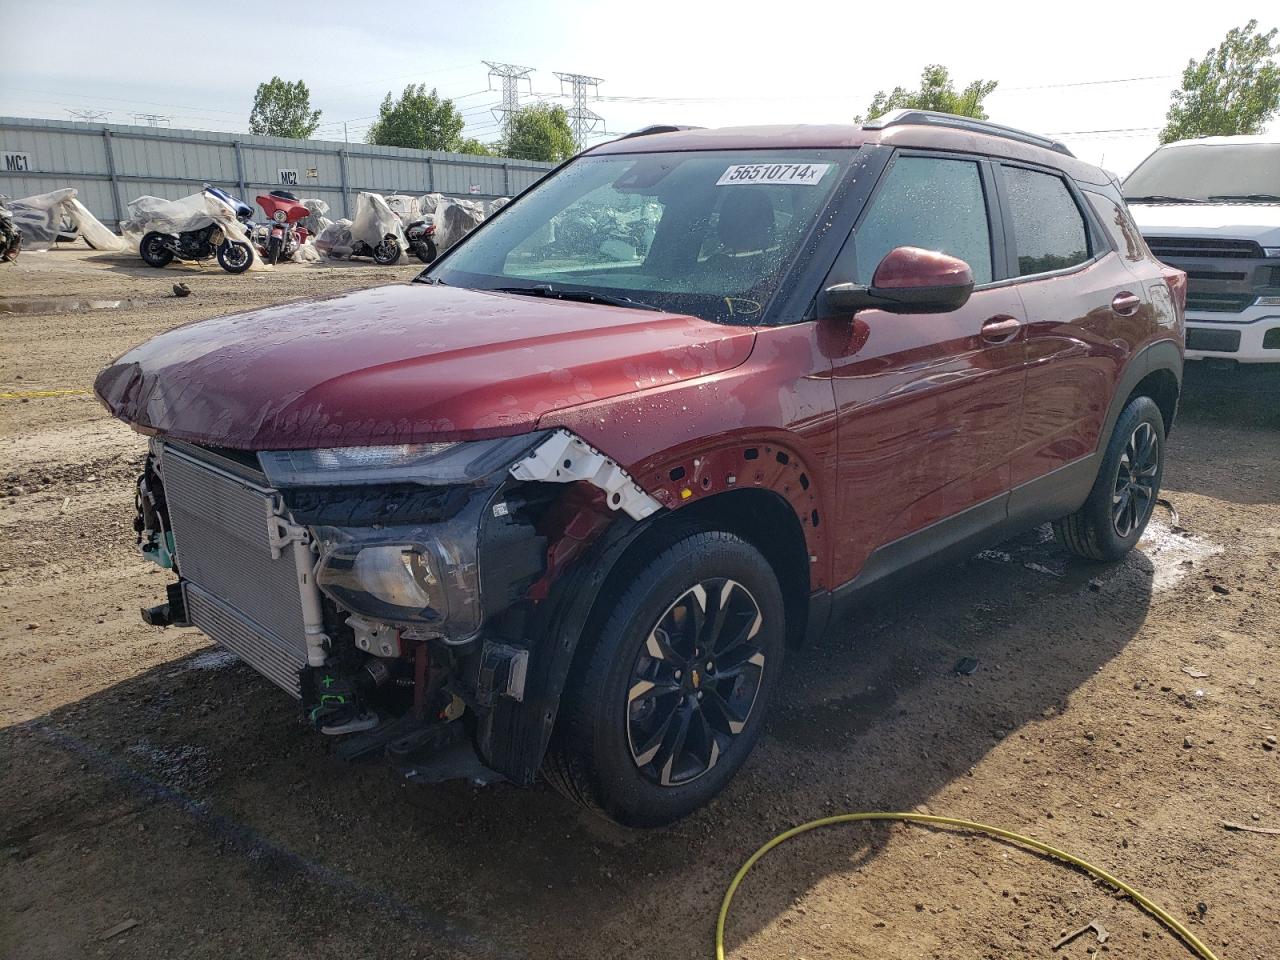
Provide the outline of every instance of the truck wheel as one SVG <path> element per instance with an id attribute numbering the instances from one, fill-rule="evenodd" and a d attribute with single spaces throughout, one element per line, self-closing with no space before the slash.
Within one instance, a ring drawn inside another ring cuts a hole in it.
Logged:
<path id="1" fill-rule="evenodd" d="M 609 615 L 575 671 L 562 699 L 556 732 L 544 769 L 547 779 L 567 797 L 626 826 L 656 826 L 671 823 L 705 804 L 723 788 L 742 765 L 757 740 L 768 699 L 782 665 L 785 630 L 783 597 L 772 567 L 755 548 L 734 535 L 716 530 L 691 533 L 661 551 L 600 599 Z"/>
<path id="2" fill-rule="evenodd" d="M 161 233 L 154 231 L 144 235 L 139 245 L 139 254 L 142 260 L 150 266 L 157 268 L 162 268 L 168 265 L 174 258 L 174 253 L 166 246 L 167 236 Z"/>
<path id="3" fill-rule="evenodd" d="M 1089 498 L 1077 512 L 1053 523 L 1057 539 L 1071 552 L 1083 558 L 1100 561 L 1116 560 L 1128 553 L 1138 542 L 1149 520 L 1159 493 L 1165 457 L 1165 427 L 1160 409 L 1150 397 L 1140 396 L 1130 401 L 1117 421 Z"/>
<path id="4" fill-rule="evenodd" d="M 246 271 L 251 264 L 253 256 L 251 248 L 248 244 L 236 241 L 222 241 L 217 250 L 217 260 L 225 271 L 232 274 L 240 274 Z"/>

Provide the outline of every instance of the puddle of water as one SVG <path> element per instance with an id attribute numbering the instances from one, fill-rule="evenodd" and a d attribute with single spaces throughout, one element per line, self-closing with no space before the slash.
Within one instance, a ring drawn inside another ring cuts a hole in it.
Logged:
<path id="1" fill-rule="evenodd" d="M 0 298 L 0 314 L 43 315 L 73 312 L 84 312 L 100 310 L 125 309 L 141 305 L 141 301 L 129 299 L 92 299 L 57 296 L 47 297 L 13 298 Z"/>
<path id="2" fill-rule="evenodd" d="M 1138 547 L 1153 565 L 1152 589 L 1157 592 L 1169 589 L 1199 568 L 1203 560 L 1223 552 L 1223 546 L 1188 533 L 1177 532 L 1164 518 L 1157 514 L 1151 519 Z"/>

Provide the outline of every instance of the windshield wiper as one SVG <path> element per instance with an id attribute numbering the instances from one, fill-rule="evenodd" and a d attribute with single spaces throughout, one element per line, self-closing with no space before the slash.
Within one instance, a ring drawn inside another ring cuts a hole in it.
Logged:
<path id="1" fill-rule="evenodd" d="M 1235 195 L 1210 195 L 1208 200 L 1215 201 L 1235 201 L 1258 202 L 1280 202 L 1280 195 L 1264 193 L 1253 193 L 1255 194 Z"/>
<path id="2" fill-rule="evenodd" d="M 660 312 L 664 312 L 661 307 L 628 297 L 617 296 L 590 291 L 557 289 L 548 284 L 538 284 L 530 287 L 504 287 L 490 288 L 495 292 L 545 297 L 570 301 L 643 309 Z"/>
<path id="3" fill-rule="evenodd" d="M 1195 204 L 1204 203 L 1205 201 L 1195 198 L 1177 196 L 1153 194 L 1154 195 L 1132 196 L 1127 196 L 1124 198 L 1127 203 L 1180 203 Z"/>

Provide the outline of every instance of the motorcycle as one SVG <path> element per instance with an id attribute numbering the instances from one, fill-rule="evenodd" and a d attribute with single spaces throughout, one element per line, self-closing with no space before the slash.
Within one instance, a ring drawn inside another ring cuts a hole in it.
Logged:
<path id="1" fill-rule="evenodd" d="M 432 216 L 422 219 L 413 221 L 405 229 L 405 233 L 410 249 L 423 263 L 430 264 L 438 257 L 438 249 L 435 239 L 435 227 Z"/>
<path id="2" fill-rule="evenodd" d="M 3 202 L 11 198 L 0 196 L 0 262 L 8 262 L 16 259 L 20 251 L 22 240 L 21 230 L 15 225 L 12 215 Z"/>
<path id="3" fill-rule="evenodd" d="M 251 222 L 253 209 L 233 196 L 215 187 L 206 185 L 201 193 L 207 213 L 192 217 L 198 222 L 205 219 L 211 221 L 200 226 L 174 232 L 152 230 L 144 234 L 139 245 L 140 257 L 150 266 L 160 268 L 167 266 L 175 258 L 186 261 L 207 259 L 215 255 L 221 267 L 229 273 L 238 274 L 247 270 L 252 263 L 253 251 L 249 243 L 228 238 L 222 222 L 237 222 L 243 227 Z"/>
<path id="4" fill-rule="evenodd" d="M 306 227 L 300 226 L 298 222 L 310 216 L 310 210 L 292 194 L 286 191 L 272 191 L 256 198 L 258 204 L 270 219 L 270 223 L 255 228 L 250 235 L 259 252 L 269 264 L 273 265 L 282 260 L 291 259 L 309 235 Z"/>

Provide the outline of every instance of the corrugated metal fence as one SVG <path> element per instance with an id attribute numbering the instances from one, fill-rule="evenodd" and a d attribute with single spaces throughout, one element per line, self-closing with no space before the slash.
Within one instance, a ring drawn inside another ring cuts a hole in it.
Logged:
<path id="1" fill-rule="evenodd" d="M 479 199 L 513 196 L 537 181 L 553 164 L 330 141 L 304 140 L 139 126 L 0 117 L 0 193 L 19 198 L 74 186 L 80 199 L 100 220 L 112 227 L 127 217 L 127 202 L 145 194 L 173 200 L 198 191 L 205 182 L 222 187 L 252 203 L 255 195 L 282 186 L 300 197 L 316 197 L 329 202 L 333 218 L 353 215 L 355 194 L 361 191 L 418 195 L 430 192 Z"/>

